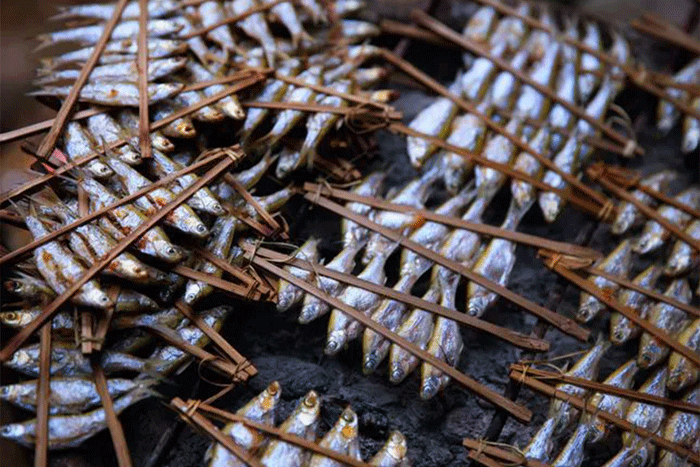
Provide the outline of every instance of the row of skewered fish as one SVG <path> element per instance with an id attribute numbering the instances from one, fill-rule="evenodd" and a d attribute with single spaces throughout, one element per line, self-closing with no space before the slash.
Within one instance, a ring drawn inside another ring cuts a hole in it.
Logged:
<path id="1" fill-rule="evenodd" d="M 409 125 L 413 130 L 444 139 L 451 144 L 478 154 L 489 160 L 511 166 L 516 170 L 541 180 L 554 188 L 564 189 L 567 183 L 560 174 L 544 168 L 543 164 L 526 151 L 521 151 L 506 137 L 488 129 L 481 116 L 490 117 L 503 126 L 505 132 L 518 138 L 566 173 L 576 175 L 586 165 L 595 148 L 583 139 L 597 135 L 598 131 L 590 122 L 580 119 L 562 104 L 551 100 L 531 86 L 521 82 L 508 71 L 501 70 L 486 56 L 474 57 L 466 55 L 465 66 L 448 90 L 472 103 L 478 112 L 459 115 L 458 106 L 446 97 L 439 97 L 419 112 Z M 491 55 L 508 61 L 512 67 L 527 74 L 536 83 L 553 89 L 561 100 L 580 106 L 592 118 L 602 123 L 612 102 L 624 86 L 624 78 L 617 68 L 604 69 L 599 59 L 564 43 L 543 30 L 530 29 L 522 19 L 514 16 L 498 16 L 492 6 L 482 6 L 464 27 L 463 36 L 481 45 Z M 497 189 L 500 185 L 495 181 L 506 176 L 493 169 L 476 166 L 460 155 L 443 150 L 419 137 L 407 137 L 407 153 L 414 166 L 420 167 L 428 162 L 440 166 L 447 187 L 456 192 L 468 179 L 473 169 L 477 187 L 481 192 Z M 593 49 L 606 51 L 620 63 L 625 64 L 632 60 L 630 48 L 625 38 L 615 30 L 609 30 L 611 43 L 606 50 L 604 44 L 603 26 L 593 21 L 564 16 L 563 36 L 577 39 Z M 513 195 L 523 207 L 537 196 L 545 219 L 551 223 L 557 217 L 565 201 L 555 192 L 540 192 L 538 196 L 533 187 L 525 182 L 517 182 Z M 521 3 L 518 12 L 523 15 L 535 15 L 542 23 L 559 29 L 556 19 L 546 6 L 541 6 L 536 14 L 528 3 Z"/>
<path id="2" fill-rule="evenodd" d="M 619 428 L 603 419 L 595 412 L 582 412 L 560 399 L 552 399 L 545 422 L 523 450 L 524 457 L 559 467 L 577 467 L 582 465 L 593 448 L 603 442 L 611 442 Z M 700 414 L 679 410 L 670 410 L 662 406 L 635 401 L 616 395 L 590 391 L 572 384 L 558 384 L 557 390 L 584 399 L 601 411 L 608 412 L 631 423 L 636 427 L 650 431 L 693 452 L 700 453 L 697 433 L 700 432 Z M 656 465 L 666 467 L 688 466 L 687 460 L 673 452 L 657 448 L 647 439 L 634 432 L 626 432 L 622 432 L 622 445 L 618 453 L 605 463 L 605 467 L 637 466 Z M 643 369 L 633 358 L 608 375 L 602 382 L 620 389 L 631 389 L 639 382 L 638 392 L 660 397 L 668 397 L 670 389 L 667 382 L 669 370 L 662 366 L 642 376 Z M 601 340 L 578 360 L 565 374 L 594 381 L 598 378 L 598 369 L 601 361 L 610 345 L 607 341 Z M 680 400 L 695 405 L 700 404 L 700 387 L 696 384 L 680 393 Z"/>
<path id="3" fill-rule="evenodd" d="M 258 458 L 261 464 L 267 467 L 295 466 L 302 467 L 328 467 L 341 464 L 320 454 L 310 452 L 301 447 L 275 438 L 271 439 L 264 434 L 241 423 L 230 423 L 223 427 L 223 432 L 232 438 L 239 447 Z M 310 391 L 298 403 L 293 411 L 279 427 L 283 432 L 298 436 L 312 442 L 317 442 L 319 426 L 321 425 L 321 397 L 314 391 Z M 318 440 L 318 445 L 361 461 L 359 442 L 358 415 L 348 406 L 341 414 L 338 420 L 323 437 Z M 278 403 L 282 390 L 278 382 L 273 382 L 264 390 L 235 413 L 249 420 L 271 426 L 275 425 L 278 409 Z M 403 467 L 408 465 L 406 438 L 399 431 L 393 431 L 381 449 L 368 461 L 369 465 L 380 467 Z M 221 444 L 213 443 L 204 455 L 207 467 L 243 467 L 247 464 L 230 452 Z"/>
<path id="4" fill-rule="evenodd" d="M 657 109 L 657 128 L 664 134 L 668 134 L 678 121 L 682 119 L 682 140 L 681 149 L 685 154 L 694 151 L 700 142 L 700 121 L 689 114 L 682 116 L 678 108 L 668 101 L 660 100 Z M 689 62 L 672 77 L 671 81 L 677 85 L 696 85 L 700 83 L 700 59 L 696 58 Z M 693 109 L 700 110 L 700 96 L 680 87 L 669 85 L 665 91 L 666 95 L 683 102 Z"/>
<path id="5" fill-rule="evenodd" d="M 396 333 L 453 366 L 457 365 L 463 346 L 459 325 L 449 318 L 435 317 L 431 311 L 411 307 L 400 301 L 382 297 L 361 287 L 349 286 L 311 271 L 291 266 L 285 266 L 291 274 L 306 281 L 313 281 L 319 289 L 370 317 L 379 324 Z M 515 263 L 515 243 L 500 238 L 486 239 L 471 231 L 451 228 L 438 222 L 421 223 L 419 214 L 394 212 L 371 208 L 358 202 L 349 202 L 345 207 L 368 218 L 383 227 L 401 232 L 410 240 L 464 265 L 492 281 L 505 285 Z M 388 356 L 390 380 L 398 384 L 421 363 L 419 359 L 348 316 L 339 309 L 333 309 L 322 300 L 281 279 L 278 285 L 277 308 L 285 312 L 300 303 L 299 322 L 306 323 L 330 313 L 325 353 L 333 356 L 362 334 L 363 372 L 372 373 Z M 429 286 L 422 299 L 453 310 L 458 309 L 476 317 L 480 316 L 497 300 L 497 295 L 474 283 L 468 283 L 465 306 L 456 295 L 461 276 L 407 248 L 400 250 L 399 277 L 392 287 L 396 292 L 410 294 L 422 277 L 429 277 Z M 382 286 L 387 281 L 386 262 L 399 246 L 376 232 L 372 232 L 348 219 L 343 219 L 341 224 L 343 249 L 324 266 L 337 272 L 353 274 L 360 265 L 359 278 Z M 470 185 L 435 208 L 435 213 L 479 223 L 495 192 L 483 194 Z M 424 210 L 427 199 L 438 190 L 439 171 L 435 167 L 399 189 L 388 192 L 387 201 Z M 428 363 L 422 363 L 421 397 L 432 398 L 450 379 Z M 384 173 L 378 172 L 370 175 L 352 189 L 357 195 L 382 197 Z M 294 257 L 313 263 L 322 262 L 318 251 L 319 239 L 311 238 L 297 250 Z M 500 227 L 514 231 L 525 210 L 513 201 Z"/>

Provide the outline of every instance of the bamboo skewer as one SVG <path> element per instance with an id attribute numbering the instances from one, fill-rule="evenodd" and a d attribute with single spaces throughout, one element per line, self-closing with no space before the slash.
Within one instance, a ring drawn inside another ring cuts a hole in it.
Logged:
<path id="1" fill-rule="evenodd" d="M 114 410 L 113 403 L 107 387 L 107 381 L 103 369 L 98 365 L 94 365 L 93 370 L 94 380 L 97 391 L 100 396 L 106 420 L 115 450 L 119 467 L 130 467 L 133 465 L 126 441 L 124 435 L 123 428 Z"/>
<path id="2" fill-rule="evenodd" d="M 139 144 L 141 156 L 146 159 L 151 157 L 151 143 L 149 135 L 149 107 L 148 84 L 148 49 L 147 40 L 148 4 L 148 0 L 139 0 L 139 28 L 137 40 L 137 61 L 139 101 L 138 109 L 139 117 Z"/>
<path id="3" fill-rule="evenodd" d="M 49 427 L 50 383 L 51 351 L 51 330 L 52 326 L 49 322 L 41 328 L 40 335 L 40 354 L 39 379 L 37 383 L 37 393 L 38 397 L 36 425 L 36 437 L 34 467 L 46 467 L 48 463 Z"/>
<path id="4" fill-rule="evenodd" d="M 523 465 L 529 467 L 549 467 L 549 465 L 535 460 L 525 458 L 520 454 L 513 451 L 502 449 L 500 443 L 491 443 L 486 441 L 464 438 L 462 444 L 470 450 L 470 458 L 480 461 L 476 454 L 484 454 L 495 457 L 512 465 Z M 472 451 L 476 456 L 471 455 Z"/>

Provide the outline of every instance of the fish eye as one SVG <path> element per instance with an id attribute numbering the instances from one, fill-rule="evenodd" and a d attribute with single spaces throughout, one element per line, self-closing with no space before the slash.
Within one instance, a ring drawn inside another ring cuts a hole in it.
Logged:
<path id="1" fill-rule="evenodd" d="M 102 296 L 100 300 L 103 303 L 107 303 L 109 300 L 110 299 L 106 296 Z"/>
<path id="2" fill-rule="evenodd" d="M 347 422 L 350 423 L 354 422 L 355 418 L 354 414 L 351 412 L 347 411 L 342 414 L 342 418 Z"/>
<path id="3" fill-rule="evenodd" d="M 197 232 L 202 233 L 206 231 L 206 229 L 204 225 L 203 224 L 199 224 L 196 228 Z"/>
<path id="4" fill-rule="evenodd" d="M 174 247 L 169 247 L 167 251 L 168 254 L 171 255 L 175 255 L 176 253 L 176 251 Z"/>

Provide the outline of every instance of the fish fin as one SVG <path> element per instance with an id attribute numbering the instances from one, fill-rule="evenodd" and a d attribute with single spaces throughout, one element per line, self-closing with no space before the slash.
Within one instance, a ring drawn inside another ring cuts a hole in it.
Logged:
<path id="1" fill-rule="evenodd" d="M 50 34 L 41 34 L 35 37 L 39 44 L 34 48 L 32 52 L 35 53 L 42 50 L 47 48 L 54 44 L 54 42 Z"/>

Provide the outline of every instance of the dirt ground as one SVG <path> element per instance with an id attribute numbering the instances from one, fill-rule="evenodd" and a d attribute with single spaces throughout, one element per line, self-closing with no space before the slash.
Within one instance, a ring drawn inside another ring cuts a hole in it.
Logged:
<path id="1" fill-rule="evenodd" d="M 221 332 L 260 372 L 247 386 L 238 388 L 217 402 L 218 407 L 235 410 L 274 380 L 279 380 L 283 388 L 280 421 L 288 415 L 300 397 L 313 388 L 323 395 L 323 432 L 333 424 L 344 407 L 349 403 L 359 415 L 363 457 L 367 458 L 379 449 L 391 430 L 397 429 L 406 435 L 414 467 L 447 467 L 465 465 L 465 450 L 460 444 L 463 437 L 478 438 L 483 434 L 494 412 L 493 407 L 453 383 L 438 397 L 426 402 L 418 398 L 419 380 L 417 371 L 398 387 L 388 381 L 386 363 L 372 376 L 364 377 L 360 372 L 361 350 L 356 341 L 336 359 L 323 356 L 327 318 L 308 325 L 297 324 L 295 311 L 279 315 L 272 306 L 240 302 Z M 697 153 L 684 157 L 679 152 L 680 136 L 677 128 L 667 137 L 660 138 L 650 126 L 650 98 L 637 92 L 626 92 L 621 98 L 635 120 L 640 140 L 647 153 L 629 164 L 648 173 L 663 167 L 675 168 L 686 176 L 681 185 L 698 181 Z M 507 365 L 519 359 L 520 352 L 515 348 L 481 333 L 463 329 L 465 347 L 459 367 L 462 372 L 501 393 L 507 381 Z M 135 466 L 142 466 L 163 433 L 177 422 L 176 415 L 156 399 L 149 399 L 127 410 L 122 418 Z M 583 229 L 592 228 L 591 246 L 607 253 L 616 245 L 606 227 L 568 206 L 555 224 L 547 225 L 535 207 L 523 220 L 520 231 L 572 242 Z M 532 249 L 520 246 L 517 251 L 518 259 L 509 284 L 510 289 L 538 303 L 545 303 L 553 292 L 562 288 L 557 276 L 544 268 Z M 323 236 L 322 254 L 327 258 L 339 249 L 339 220 L 317 209 L 312 211 L 298 199 L 287 207 L 287 219 L 304 219 L 292 225 L 297 239 L 312 235 Z M 115 466 L 109 434 L 104 432 L 84 444 L 76 453 L 58 453 L 52 457 L 52 466 Z M 185 426 L 161 461 L 164 467 L 188 467 L 201 464 L 208 440 Z M 462 60 L 457 53 L 441 51 L 419 44 L 413 44 L 407 57 L 442 81 L 451 79 Z M 509 420 L 498 441 L 523 446 L 543 420 L 547 405 L 546 399 L 525 389 L 517 400 L 535 412 L 532 423 L 525 426 Z M 415 175 L 406 160 L 404 142 L 393 135 L 381 133 L 376 137 L 383 157 L 374 166 L 392 166 L 389 184 L 398 185 Z M 191 366 L 160 388 L 166 404 L 171 396 L 206 398 L 219 389 L 199 379 L 196 364 Z M 501 299 L 484 317 L 488 321 L 525 333 L 529 332 L 536 320 Z M 405 113 L 407 120 L 429 101 L 430 95 L 398 86 L 402 96 L 395 105 Z M 551 330 L 545 336 L 551 343 L 551 351 L 545 357 L 567 354 L 589 346 Z M 601 368 L 601 375 L 606 375 L 637 352 L 634 344 L 610 351 Z M 496 199 L 486 217 L 486 221 L 496 225 L 504 215 L 508 200 L 507 188 Z M 557 312 L 570 316 L 578 302 L 578 291 L 565 286 L 563 299 Z M 610 457 L 617 447 L 614 441 L 603 447 L 583 465 L 598 465 L 599 461 Z M 453 7 L 444 9 L 441 14 L 458 18 L 463 12 Z M 4 117 L 3 130 L 20 126 Z M 596 322 L 598 330 L 607 329 L 606 320 Z M 650 56 L 664 51 L 650 48 Z M 646 265 L 635 264 L 635 272 Z"/>

